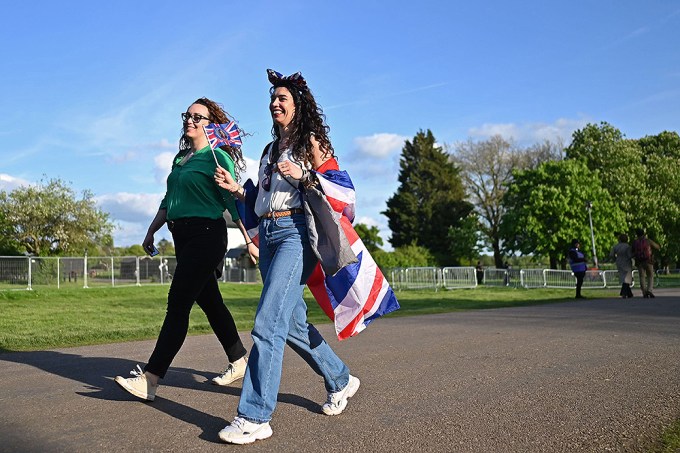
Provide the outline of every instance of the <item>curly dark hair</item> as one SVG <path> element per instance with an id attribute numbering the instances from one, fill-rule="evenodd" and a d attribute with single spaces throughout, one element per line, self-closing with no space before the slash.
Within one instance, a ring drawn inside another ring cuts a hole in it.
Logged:
<path id="1" fill-rule="evenodd" d="M 277 80 L 270 89 L 270 94 L 272 98 L 277 87 L 286 87 L 293 98 L 296 111 L 290 126 L 290 143 L 293 149 L 292 154 L 295 159 L 302 162 L 309 163 L 313 161 L 313 152 L 310 140 L 312 134 L 318 142 L 324 157 L 334 157 L 334 150 L 329 138 L 330 127 L 326 123 L 325 115 L 308 88 L 300 88 L 287 80 Z M 272 127 L 272 138 L 280 139 L 278 126 L 274 123 Z"/>
<path id="2" fill-rule="evenodd" d="M 223 124 L 227 123 L 233 119 L 224 109 L 222 105 L 205 97 L 201 97 L 190 105 L 197 104 L 205 106 L 210 114 L 208 115 L 210 123 Z M 246 170 L 246 165 L 240 147 L 221 146 L 220 149 L 228 153 L 234 162 L 236 178 L 238 179 L 240 173 Z M 179 143 L 179 152 L 186 152 L 192 148 L 192 141 L 186 135 L 183 127 Z M 241 136 L 247 135 L 239 128 Z"/>

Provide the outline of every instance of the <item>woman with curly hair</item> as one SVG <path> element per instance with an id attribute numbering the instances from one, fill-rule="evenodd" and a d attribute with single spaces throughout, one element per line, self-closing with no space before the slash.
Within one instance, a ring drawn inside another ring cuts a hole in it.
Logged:
<path id="1" fill-rule="evenodd" d="M 253 346 L 244 379 L 237 415 L 232 423 L 219 432 L 219 438 L 228 443 L 245 444 L 270 437 L 273 432 L 269 424 L 275 407 L 281 378 L 284 349 L 286 343 L 307 362 L 314 371 L 323 378 L 328 398 L 321 410 L 328 415 L 338 415 L 345 409 L 348 399 L 356 393 L 360 384 L 359 379 L 350 375 L 348 368 L 307 319 L 307 307 L 303 299 L 304 286 L 318 261 L 310 245 L 301 196 L 298 186 L 310 182 L 310 170 L 317 170 L 335 155 L 328 136 L 329 128 L 325 123 L 325 118 L 300 72 L 288 77 L 268 69 L 269 80 L 271 84 L 269 109 L 273 120 L 272 134 L 274 141 L 268 145 L 260 160 L 259 175 L 255 213 L 259 216 L 260 260 L 259 265 L 264 285 L 252 330 Z M 216 182 L 240 199 L 245 199 L 245 191 L 226 170 L 218 168 L 215 174 Z"/>
<path id="2" fill-rule="evenodd" d="M 202 127 L 210 123 L 227 123 L 230 119 L 220 105 L 207 98 L 200 98 L 190 105 L 186 112 L 182 113 L 183 126 L 178 153 L 173 160 L 171 172 L 167 179 L 167 191 L 142 243 L 144 250 L 151 254 L 154 249 L 154 235 L 166 221 L 172 234 L 175 247 L 177 264 L 169 290 L 166 315 L 154 350 L 143 372 L 138 365 L 133 378 L 116 377 L 115 381 L 128 392 L 144 400 L 154 401 L 159 379 L 164 377 L 172 361 L 181 348 L 188 331 L 189 315 L 195 301 L 203 311 L 228 357 L 228 365 L 224 373 L 211 380 L 215 384 L 226 385 L 244 376 L 246 365 L 246 350 L 241 341 L 232 315 L 224 304 L 218 285 L 215 272 L 227 249 L 227 231 L 223 211 L 228 210 L 244 236 L 253 262 L 259 252 L 249 239 L 236 210 L 233 195 L 216 185 L 213 177 L 217 164 L 236 179 L 238 170 L 245 170 L 245 165 L 240 149 L 226 146 L 212 150 Z"/>

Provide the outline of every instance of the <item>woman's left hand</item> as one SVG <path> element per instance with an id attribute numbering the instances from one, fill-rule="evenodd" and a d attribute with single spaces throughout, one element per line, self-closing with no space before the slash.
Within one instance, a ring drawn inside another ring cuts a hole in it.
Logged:
<path id="1" fill-rule="evenodd" d="M 253 243 L 251 242 L 247 244 L 247 248 L 249 256 L 253 264 L 257 264 L 257 260 L 259 259 L 259 248 Z"/>
<path id="2" fill-rule="evenodd" d="M 289 176 L 296 180 L 300 180 L 303 176 L 304 173 L 301 167 L 291 162 L 286 160 L 287 161 L 278 162 L 277 166 L 279 173 L 283 176 Z"/>

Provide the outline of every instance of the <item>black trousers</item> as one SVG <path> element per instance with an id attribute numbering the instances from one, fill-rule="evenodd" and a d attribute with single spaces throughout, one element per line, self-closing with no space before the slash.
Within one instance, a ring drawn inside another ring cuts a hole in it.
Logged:
<path id="1" fill-rule="evenodd" d="M 183 343 L 188 331 L 190 312 L 195 301 L 204 312 L 211 326 L 231 363 L 245 356 L 247 352 L 241 341 L 233 318 L 223 301 L 214 271 L 225 255 L 227 244 L 227 233 L 224 219 L 187 218 L 168 222 L 174 240 L 177 264 L 169 290 L 166 315 L 154 350 L 144 370 L 163 378 Z"/>
<path id="2" fill-rule="evenodd" d="M 584 271 L 580 271 L 582 272 L 573 272 L 576 279 L 576 297 L 581 297 L 581 290 L 586 272 Z"/>

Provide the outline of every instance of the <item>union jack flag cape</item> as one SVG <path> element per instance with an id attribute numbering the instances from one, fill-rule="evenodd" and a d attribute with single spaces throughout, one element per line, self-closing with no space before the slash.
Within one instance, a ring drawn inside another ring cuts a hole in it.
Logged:
<path id="1" fill-rule="evenodd" d="M 241 133 L 235 121 L 231 121 L 229 123 L 223 124 L 211 123 L 203 127 L 210 146 L 212 150 L 222 146 L 239 147 L 242 145 Z"/>
<path id="2" fill-rule="evenodd" d="M 336 333 L 339 340 L 343 340 L 355 335 L 365 329 L 372 320 L 396 310 L 400 307 L 393 290 L 352 226 L 355 206 L 355 191 L 347 172 L 340 171 L 336 159 L 331 159 L 315 172 L 326 198 L 334 211 L 338 213 L 340 226 L 357 258 L 357 262 L 346 266 L 333 275 L 327 275 L 319 262 L 306 284 L 317 302 L 329 318 L 334 321 Z M 257 188 L 249 179 L 244 186 L 246 193 L 245 203 L 236 202 L 240 217 L 254 243 L 258 240 L 257 218 L 253 209 Z"/>

